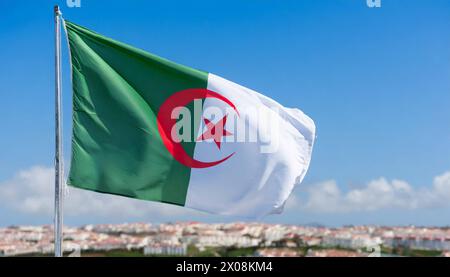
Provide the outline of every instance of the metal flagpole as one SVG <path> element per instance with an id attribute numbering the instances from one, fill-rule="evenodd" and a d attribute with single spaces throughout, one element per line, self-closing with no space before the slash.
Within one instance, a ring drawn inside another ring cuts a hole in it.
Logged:
<path id="1" fill-rule="evenodd" d="M 55 30 L 55 197 L 54 220 L 54 243 L 55 257 L 63 257 L 63 251 L 62 246 L 63 238 L 63 178 L 62 155 L 62 147 L 61 140 L 62 142 L 61 117 L 61 32 L 60 26 L 61 14 L 59 6 L 54 6 Z"/>

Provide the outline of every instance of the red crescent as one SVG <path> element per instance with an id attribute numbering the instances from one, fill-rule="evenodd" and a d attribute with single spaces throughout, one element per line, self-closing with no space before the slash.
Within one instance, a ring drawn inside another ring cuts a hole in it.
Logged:
<path id="1" fill-rule="evenodd" d="M 196 99 L 215 98 L 220 100 L 226 103 L 234 109 L 238 113 L 237 109 L 232 102 L 225 97 L 211 90 L 200 88 L 194 88 L 192 89 L 188 89 L 177 92 L 170 96 L 161 106 L 158 112 L 157 119 L 158 129 L 163 142 L 166 148 L 177 161 L 186 166 L 192 168 L 205 168 L 217 165 L 229 159 L 234 153 L 231 154 L 220 160 L 209 162 L 204 162 L 196 160 L 189 156 L 179 142 L 174 141 L 171 136 L 171 128 L 176 122 L 176 120 L 171 118 L 171 114 L 174 109 L 181 106 L 185 106 Z"/>

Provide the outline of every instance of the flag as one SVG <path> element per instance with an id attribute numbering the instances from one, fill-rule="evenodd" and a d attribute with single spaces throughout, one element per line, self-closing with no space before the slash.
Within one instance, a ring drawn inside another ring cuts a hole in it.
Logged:
<path id="1" fill-rule="evenodd" d="M 71 163 L 68 184 L 73 187 L 145 200 L 168 203 L 218 214 L 255 218 L 268 214 L 281 212 L 286 201 L 296 185 L 302 182 L 309 165 L 315 136 L 315 126 L 313 120 L 297 109 L 286 108 L 268 97 L 213 74 L 181 65 L 101 35 L 70 22 L 64 21 L 71 57 L 73 96 L 73 125 Z"/>

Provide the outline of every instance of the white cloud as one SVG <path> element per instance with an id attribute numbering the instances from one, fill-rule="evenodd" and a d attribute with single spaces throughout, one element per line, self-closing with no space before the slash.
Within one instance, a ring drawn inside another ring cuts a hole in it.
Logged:
<path id="1" fill-rule="evenodd" d="M 450 172 L 447 172 L 435 178 L 431 187 L 414 188 L 405 181 L 397 180 L 388 181 L 384 177 L 371 181 L 363 187 L 346 191 L 341 190 L 334 180 L 327 181 L 310 186 L 306 191 L 306 199 L 300 204 L 298 198 L 296 206 L 302 210 L 310 212 L 325 213 L 348 212 L 374 211 L 384 209 L 398 209 L 409 210 L 450 206 Z"/>
<path id="2" fill-rule="evenodd" d="M 290 212 L 339 213 L 373 211 L 384 209 L 391 209 L 409 210 L 450 206 L 450 171 L 434 178 L 433 184 L 429 187 L 415 188 L 406 182 L 399 180 L 388 181 L 384 177 L 371 181 L 362 187 L 345 191 L 340 188 L 334 180 L 327 181 L 306 187 L 306 193 L 292 194 L 286 204 L 285 211 Z M 69 216 L 93 216 L 106 217 L 118 219 L 137 218 L 191 216 L 205 215 L 205 214 L 181 207 L 159 203 L 144 201 L 72 188 L 67 188 L 65 203 L 65 214 Z M 54 169 L 46 167 L 36 166 L 19 172 L 11 179 L 0 183 L 0 206 L 11 208 L 25 214 L 48 215 L 53 214 L 54 180 Z"/>
<path id="3" fill-rule="evenodd" d="M 66 215 L 75 216 L 91 215 L 96 216 L 121 218 L 134 217 L 132 218 L 155 216 L 170 216 L 199 215 L 199 212 L 197 212 L 173 205 L 137 200 L 128 198 L 99 193 L 68 187 L 66 191 L 66 195 L 64 205 L 64 211 Z M 27 214 L 46 215 L 52 215 L 54 206 L 54 169 L 40 166 L 36 166 L 29 169 L 21 171 L 11 179 L 0 183 L 0 205 L 8 207 Z"/>
<path id="4" fill-rule="evenodd" d="M 298 200 L 298 196 L 293 193 L 292 193 L 287 200 L 285 206 L 284 205 L 284 210 L 289 211 L 296 210 L 298 209 L 301 202 L 299 198 Z"/>

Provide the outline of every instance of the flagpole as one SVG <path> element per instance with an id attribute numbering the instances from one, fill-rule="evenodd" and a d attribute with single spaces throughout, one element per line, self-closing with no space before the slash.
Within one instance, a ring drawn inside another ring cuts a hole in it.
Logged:
<path id="1" fill-rule="evenodd" d="M 61 13 L 58 5 L 54 7 L 55 29 L 55 196 L 54 219 L 54 251 L 55 257 L 63 257 L 63 250 L 62 246 L 63 240 L 63 179 L 62 156 L 62 147 L 61 142 L 62 138 L 61 121 L 61 32 L 60 25 Z"/>

